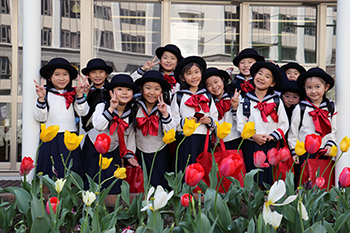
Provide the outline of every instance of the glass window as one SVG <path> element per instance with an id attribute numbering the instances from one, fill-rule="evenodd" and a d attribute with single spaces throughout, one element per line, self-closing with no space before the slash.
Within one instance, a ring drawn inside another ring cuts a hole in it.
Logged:
<path id="1" fill-rule="evenodd" d="M 327 28 L 326 51 L 326 72 L 335 78 L 336 58 L 336 29 L 337 7 L 335 6 L 331 6 L 327 7 L 327 16 L 326 20 Z M 332 88 L 327 95 L 328 98 L 335 99 L 335 88 Z"/>
<path id="2" fill-rule="evenodd" d="M 100 57 L 113 67 L 115 72 L 122 72 L 131 73 L 147 61 L 153 59 L 156 50 L 161 44 L 161 23 L 160 19 L 161 11 L 161 4 L 155 3 L 117 2 L 98 2 L 94 1 L 94 42 L 95 48 L 94 53 L 94 57 Z"/>
<path id="3" fill-rule="evenodd" d="M 272 60 L 280 63 L 294 61 L 300 63 L 316 63 L 316 7 L 287 7 L 265 6 L 250 6 L 250 22 L 251 26 L 250 37 L 250 46 L 255 49 L 268 60 Z"/>
<path id="4" fill-rule="evenodd" d="M 239 6 L 223 5 L 208 5 L 186 4 L 172 4 L 171 11 L 171 43 L 178 45 L 182 52 L 183 56 L 196 55 L 205 57 L 207 62 L 231 62 L 231 56 L 235 56 L 239 51 Z"/>
<path id="5" fill-rule="evenodd" d="M 0 161 L 3 162 L 9 162 L 10 160 L 10 153 L 11 127 L 11 120 L 10 122 L 11 116 L 11 104 L 9 103 L 0 103 Z"/>

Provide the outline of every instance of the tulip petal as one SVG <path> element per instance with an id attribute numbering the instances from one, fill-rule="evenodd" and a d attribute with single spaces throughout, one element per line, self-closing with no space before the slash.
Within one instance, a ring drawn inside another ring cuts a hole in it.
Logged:
<path id="1" fill-rule="evenodd" d="M 272 213 L 268 205 L 265 203 L 263 207 L 263 218 L 266 225 L 269 224 L 271 224 L 272 220 L 271 217 Z"/>
<path id="2" fill-rule="evenodd" d="M 302 202 L 299 200 L 298 202 L 297 209 L 298 211 L 301 215 L 303 220 L 307 221 L 309 218 L 308 219 L 308 214 L 306 209 Z M 300 209 L 300 205 L 301 207 L 301 212 Z"/>
<path id="3" fill-rule="evenodd" d="M 278 213 L 279 212 L 273 211 L 271 214 L 271 224 L 269 225 L 272 225 L 274 229 L 277 229 L 279 226 L 281 222 L 283 215 Z"/>
<path id="4" fill-rule="evenodd" d="M 284 195 L 286 191 L 285 184 L 283 180 L 279 180 L 275 182 L 270 189 L 270 191 L 268 195 L 268 201 L 274 203 L 280 199 L 281 199 L 283 195 Z"/>
<path id="5" fill-rule="evenodd" d="M 297 195 L 292 195 L 288 197 L 287 198 L 282 204 L 274 204 L 274 206 L 281 206 L 286 205 L 294 201 L 297 197 Z"/>

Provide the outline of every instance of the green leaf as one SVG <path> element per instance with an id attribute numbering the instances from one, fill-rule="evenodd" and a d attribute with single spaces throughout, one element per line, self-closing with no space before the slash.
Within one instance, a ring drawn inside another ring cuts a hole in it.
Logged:
<path id="1" fill-rule="evenodd" d="M 233 230 L 236 233 L 241 233 L 245 232 L 245 231 L 247 228 L 249 224 L 249 221 L 246 219 L 242 217 L 239 217 L 239 218 L 233 221 L 232 222 L 230 226 L 228 228 L 229 230 Z"/>
<path id="2" fill-rule="evenodd" d="M 340 230 L 349 219 L 350 215 L 350 210 L 349 210 L 337 217 L 334 225 L 334 231 L 337 232 Z"/>
<path id="3" fill-rule="evenodd" d="M 104 190 L 102 192 L 99 198 L 99 204 L 102 205 L 104 204 L 104 201 L 106 197 L 109 193 L 112 188 L 118 180 L 116 177 L 109 186 Z"/>
<path id="4" fill-rule="evenodd" d="M 86 178 L 87 177 L 89 185 L 89 190 L 94 193 L 96 193 L 98 189 L 98 184 L 93 180 L 92 179 L 88 174 L 85 174 Z"/>
<path id="5" fill-rule="evenodd" d="M 19 187 L 7 187 L 9 188 L 2 189 L 0 192 L 1 193 L 7 193 L 9 192 L 15 195 L 18 209 L 21 213 L 26 215 L 28 213 L 30 206 L 29 207 L 30 202 L 27 200 L 31 200 L 32 199 L 30 194 L 26 191 L 23 189 Z"/>
<path id="6" fill-rule="evenodd" d="M 293 205 L 285 205 L 283 209 L 283 215 L 287 220 L 287 221 L 292 223 L 290 224 L 295 224 L 295 220 L 297 215 L 297 211 L 296 209 L 291 206 Z"/>
<path id="7" fill-rule="evenodd" d="M 286 188 L 286 195 L 288 196 L 293 195 L 295 194 L 294 190 L 295 192 L 294 181 L 294 176 L 293 172 L 289 171 L 286 174 L 285 184 Z"/>
<path id="8" fill-rule="evenodd" d="M 43 216 L 41 202 L 39 199 L 34 196 L 33 197 L 31 205 L 31 211 L 32 219 L 34 219 L 38 217 Z M 45 209 L 45 206 L 43 203 L 44 207 Z"/>
<path id="9" fill-rule="evenodd" d="M 203 193 L 205 193 L 208 187 L 206 183 L 202 180 L 200 180 L 200 182 L 198 184 L 199 188 L 201 189 Z"/>
<path id="10" fill-rule="evenodd" d="M 251 219 L 249 223 L 247 233 L 254 233 L 255 231 L 255 223 L 253 219 Z"/>
<path id="11" fill-rule="evenodd" d="M 71 179 L 73 184 L 80 190 L 83 190 L 84 188 L 84 183 L 80 175 L 79 175 L 73 171 L 71 171 L 70 176 Z"/>
<path id="12" fill-rule="evenodd" d="M 50 233 L 50 222 L 48 218 L 44 216 L 42 216 L 34 219 L 30 232 L 31 233 L 39 233 L 37 232 L 44 233 Z"/>
<path id="13" fill-rule="evenodd" d="M 171 173 L 166 172 L 164 176 L 165 178 L 168 182 L 169 187 L 170 187 L 174 190 L 175 190 L 174 177 L 175 176 L 174 172 L 169 172 Z"/>
<path id="14" fill-rule="evenodd" d="M 138 228 L 135 233 L 157 233 L 157 231 L 153 228 L 146 226 L 142 226 Z"/>
<path id="15" fill-rule="evenodd" d="M 130 198 L 129 191 L 130 185 L 124 180 L 122 181 L 121 190 L 122 198 L 127 205 L 130 206 Z"/>
<path id="16" fill-rule="evenodd" d="M 261 169 L 254 169 L 252 170 L 248 173 L 245 175 L 244 182 L 244 186 L 248 191 L 252 190 L 254 185 L 258 186 L 257 185 L 255 181 L 254 180 L 254 176 L 260 171 L 264 171 Z"/>
<path id="17" fill-rule="evenodd" d="M 199 219 L 199 214 L 196 216 L 198 217 L 195 230 L 194 232 L 197 233 L 207 232 L 208 233 L 207 230 L 210 229 L 211 225 L 206 215 L 202 213 L 200 218 Z"/>
<path id="18" fill-rule="evenodd" d="M 112 229 L 104 231 L 103 233 L 116 233 L 116 229 L 114 228 L 112 228 Z"/>
<path id="19" fill-rule="evenodd" d="M 50 192 L 53 196 L 57 196 L 57 193 L 55 189 L 55 183 L 47 174 L 43 176 L 42 177 L 43 183 L 50 191 Z"/>
<path id="20" fill-rule="evenodd" d="M 214 189 L 216 188 L 218 183 L 217 172 L 217 167 L 214 155 L 213 154 L 212 152 L 212 167 L 209 173 L 210 184 L 210 188 Z"/>
<path id="21" fill-rule="evenodd" d="M 160 215 L 159 211 L 151 212 L 153 211 L 147 211 L 151 214 L 148 215 L 149 218 L 148 219 L 147 225 L 150 226 L 154 226 L 154 229 L 157 231 L 155 232 L 161 233 L 163 230 L 163 225 L 164 223 L 161 214 Z M 155 223 L 155 227 L 154 225 Z"/>
<path id="22" fill-rule="evenodd" d="M 147 193 L 148 192 L 147 188 L 149 187 L 147 187 L 148 181 L 148 173 L 144 158 L 143 152 L 141 152 L 142 166 L 143 173 L 144 185 L 144 189 Z"/>
<path id="23" fill-rule="evenodd" d="M 324 220 L 323 219 L 323 224 L 325 228 L 328 233 L 334 233 L 334 232 L 333 228 L 331 224 Z"/>

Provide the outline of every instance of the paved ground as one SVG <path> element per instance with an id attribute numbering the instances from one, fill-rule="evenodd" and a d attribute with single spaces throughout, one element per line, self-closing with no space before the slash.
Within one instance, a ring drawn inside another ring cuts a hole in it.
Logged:
<path id="1" fill-rule="evenodd" d="M 0 186 L 1 188 L 12 187 L 21 187 L 21 181 L 19 180 L 0 180 Z"/>

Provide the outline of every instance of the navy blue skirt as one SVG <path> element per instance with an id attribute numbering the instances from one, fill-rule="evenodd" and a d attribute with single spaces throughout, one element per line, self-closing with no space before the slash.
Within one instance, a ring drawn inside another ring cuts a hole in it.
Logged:
<path id="1" fill-rule="evenodd" d="M 85 169 L 85 173 L 91 177 L 92 180 L 95 177 L 94 181 L 98 184 L 99 180 L 99 176 L 98 174 L 100 169 L 99 164 L 99 158 L 100 154 L 96 150 L 94 146 L 89 137 L 87 137 L 84 144 L 83 149 Z M 101 171 L 101 183 L 108 178 L 114 176 L 114 173 L 118 167 L 118 165 L 120 168 L 122 163 L 121 158 L 119 154 L 119 146 L 114 151 L 101 155 L 107 158 L 113 158 L 113 159 L 110 165 L 107 169 Z M 120 193 L 120 188 L 122 181 L 119 179 L 112 188 L 109 193 L 112 194 Z M 107 188 L 111 184 L 115 178 L 113 178 L 102 184 L 102 190 Z M 84 188 L 88 189 L 88 185 Z"/>
<path id="2" fill-rule="evenodd" d="M 240 138 L 235 139 L 230 141 L 228 141 L 224 143 L 225 145 L 226 150 L 234 150 L 238 149 L 238 147 L 242 139 Z M 241 147 L 242 149 L 243 147 L 243 143 Z"/>
<path id="3" fill-rule="evenodd" d="M 204 151 L 204 147 L 206 136 L 207 135 L 203 135 L 193 134 L 192 135 L 186 138 L 182 143 L 178 149 L 178 171 L 182 170 L 183 172 L 185 169 L 189 154 L 191 155 L 190 159 L 188 164 L 191 164 L 196 163 L 196 159 L 198 155 Z M 176 136 L 176 150 L 182 139 L 183 139 L 184 135 L 180 135 Z M 175 167 L 176 156 L 175 154 L 174 159 L 174 165 Z M 210 142 L 209 145 L 208 151 L 210 151 L 211 147 Z"/>
<path id="4" fill-rule="evenodd" d="M 54 139 L 49 142 L 43 143 L 42 144 L 39 150 L 37 165 L 36 169 L 37 173 L 41 172 L 45 175 L 47 174 L 51 178 L 56 175 L 53 173 L 52 168 L 53 164 L 52 164 L 51 156 L 54 162 L 54 167 L 57 173 L 57 178 L 64 178 L 65 170 L 61 157 L 61 153 L 63 155 L 64 161 L 66 161 L 70 151 L 66 147 L 64 143 L 64 133 L 58 133 Z M 72 170 L 77 173 L 84 178 L 84 170 L 83 168 L 82 153 L 79 145 L 76 150 L 72 151 L 68 159 L 66 166 L 68 167 L 69 163 L 73 158 L 73 165 Z"/>
<path id="5" fill-rule="evenodd" d="M 160 185 L 164 188 L 168 190 L 170 189 L 168 185 L 168 183 L 164 176 L 166 172 L 171 172 L 172 170 L 172 165 L 173 157 L 171 153 L 170 149 L 167 144 L 164 148 L 157 153 L 153 168 L 152 175 L 150 179 L 150 184 L 155 187 L 158 185 Z M 143 155 L 143 156 L 145 163 L 146 168 L 149 176 L 152 164 L 152 163 L 155 153 L 147 153 L 141 152 L 138 148 L 136 151 L 136 156 L 140 165 L 142 166 L 142 160 L 141 156 Z"/>
<path id="6" fill-rule="evenodd" d="M 267 155 L 268 150 L 269 150 L 276 147 L 277 143 L 273 141 L 267 142 L 264 144 L 260 146 L 254 141 L 249 140 L 245 140 L 245 141 L 242 148 L 243 152 L 243 155 L 247 173 L 256 168 L 254 165 L 254 161 L 253 154 L 257 151 L 262 151 Z M 263 185 L 263 182 L 270 184 L 274 183 L 273 182 L 272 172 L 272 168 L 271 166 L 267 168 L 259 168 L 263 170 L 263 172 L 259 172 L 259 185 Z"/>

